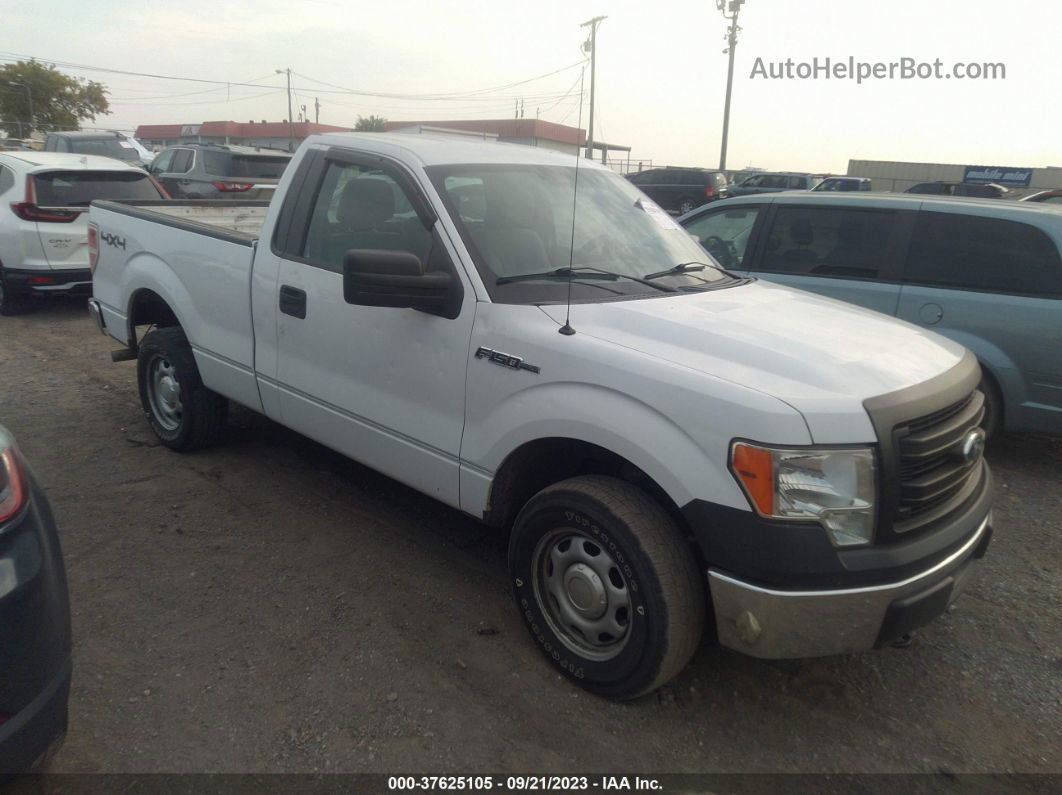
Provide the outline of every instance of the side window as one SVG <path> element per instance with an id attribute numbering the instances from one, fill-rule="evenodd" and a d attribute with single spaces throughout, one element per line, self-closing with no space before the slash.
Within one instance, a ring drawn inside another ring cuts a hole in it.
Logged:
<path id="1" fill-rule="evenodd" d="M 689 223 L 686 228 L 715 259 L 725 268 L 740 269 L 754 225 L 760 211 L 758 207 L 737 207 L 729 209 L 707 213 Z"/>
<path id="2" fill-rule="evenodd" d="M 807 186 L 807 182 L 806 177 L 794 176 L 788 178 L 788 187 L 792 189 L 805 189 Z"/>
<path id="3" fill-rule="evenodd" d="M 163 152 L 156 157 L 152 164 L 151 169 L 153 173 L 170 173 L 174 157 L 177 150 L 170 149 Z"/>
<path id="4" fill-rule="evenodd" d="M 745 187 L 759 187 L 765 178 L 761 176 L 754 176 L 746 179 L 746 180 L 740 184 Z"/>
<path id="5" fill-rule="evenodd" d="M 0 165 L 0 195 L 3 195 L 13 187 L 15 183 L 14 173 L 6 167 Z"/>
<path id="6" fill-rule="evenodd" d="M 1042 203 L 1049 203 L 1062 204 L 1062 196 L 1055 195 L 1057 196 L 1051 196 L 1044 199 Z"/>
<path id="7" fill-rule="evenodd" d="M 769 272 L 862 279 L 879 278 L 896 215 L 890 211 L 792 206 L 778 206 L 766 243 L 761 270 Z"/>
<path id="8" fill-rule="evenodd" d="M 68 139 L 61 137 L 57 137 L 55 141 L 55 146 L 54 151 L 63 152 L 70 152 L 70 144 Z"/>
<path id="9" fill-rule="evenodd" d="M 1006 293 L 1062 296 L 1062 264 L 1056 244 L 1040 229 L 1025 223 L 978 216 L 922 211 L 916 223 L 905 273 L 905 282 Z"/>
<path id="10" fill-rule="evenodd" d="M 345 253 L 352 249 L 373 249 L 411 252 L 427 263 L 432 244 L 432 233 L 425 228 L 401 186 L 385 171 L 367 166 L 329 161 L 315 201 L 301 255 L 310 262 L 330 270 L 341 271 Z"/>
<path id="11" fill-rule="evenodd" d="M 170 172 L 181 174 L 186 173 L 191 170 L 193 159 L 193 151 L 188 149 L 175 149 L 172 164 L 169 169 Z"/>

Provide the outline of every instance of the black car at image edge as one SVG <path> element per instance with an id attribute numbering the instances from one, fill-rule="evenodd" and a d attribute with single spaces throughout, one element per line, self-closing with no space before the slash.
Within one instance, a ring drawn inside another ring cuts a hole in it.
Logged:
<path id="1" fill-rule="evenodd" d="M 71 672 L 71 632 L 67 584 L 56 525 L 46 497 L 8 432 L 0 425 L 0 787 L 9 776 L 40 769 L 59 746 L 66 732 Z"/>

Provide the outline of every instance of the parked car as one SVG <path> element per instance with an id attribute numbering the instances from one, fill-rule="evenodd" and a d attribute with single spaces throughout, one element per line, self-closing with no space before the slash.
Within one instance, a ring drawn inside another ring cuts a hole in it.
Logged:
<path id="1" fill-rule="evenodd" d="M 729 195 L 729 189 L 725 173 L 698 168 L 660 167 L 628 175 L 628 179 L 665 210 L 681 215 L 712 201 L 725 198 Z"/>
<path id="2" fill-rule="evenodd" d="M 986 430 L 1062 432 L 1062 214 L 1042 206 L 986 200 L 932 198 L 900 194 L 852 195 L 788 194 L 754 200 L 730 200 L 683 220 L 684 226 L 728 269 L 858 304 L 935 331 L 969 348 L 978 357 L 985 375 L 980 388 L 987 400 Z"/>
<path id="3" fill-rule="evenodd" d="M 974 183 L 961 183 L 936 181 L 920 183 L 907 189 L 904 193 L 941 196 L 951 196 L 981 198 L 1004 198 L 1009 191 L 1006 187 L 993 183 L 982 184 Z"/>
<path id="4" fill-rule="evenodd" d="M 139 168 L 107 157 L 27 151 L 23 152 L 0 152 L 0 315 L 10 315 L 27 308 L 27 298 L 66 293 L 88 293 L 91 287 L 87 243 L 89 202 L 98 198 L 117 199 L 160 200 L 164 194 L 146 172 Z"/>
<path id="5" fill-rule="evenodd" d="M 47 498 L 8 431 L 0 425 L 0 789 L 6 777 L 39 768 L 58 747 L 65 735 L 71 674 L 71 626 L 66 577 L 57 529 Z"/>
<path id="6" fill-rule="evenodd" d="M 497 528 L 509 528 L 510 579 L 521 618 L 550 663 L 573 682 L 599 693 L 627 699 L 651 691 L 681 671 L 700 643 L 709 606 L 722 644 L 762 658 L 849 653 L 887 644 L 939 615 L 959 593 L 990 540 L 991 477 L 982 457 L 977 359 L 951 340 L 867 310 L 721 271 L 678 224 L 627 181 L 602 166 L 534 148 L 397 134 L 335 134 L 309 137 L 300 147 L 269 208 L 237 205 L 238 213 L 216 215 L 216 203 L 187 204 L 186 219 L 116 202 L 94 202 L 90 221 L 98 230 L 91 312 L 102 331 L 127 348 L 119 358 L 135 358 L 144 416 L 163 445 L 184 452 L 219 440 L 230 398 Z M 224 227 L 236 215 L 261 219 L 257 235 Z"/>
<path id="7" fill-rule="evenodd" d="M 848 192 L 871 191 L 872 187 L 872 181 L 868 178 L 841 176 L 832 176 L 825 178 L 811 189 L 813 192 Z"/>
<path id="8" fill-rule="evenodd" d="M 731 197 L 787 191 L 807 191 L 813 189 L 823 177 L 804 173 L 790 173 L 763 173 L 752 176 L 735 185 L 731 185 L 729 194 Z"/>
<path id="9" fill-rule="evenodd" d="M 146 167 L 153 158 L 153 154 L 136 140 L 116 131 L 67 131 L 47 133 L 44 144 L 44 151 L 66 153 L 93 155 L 114 158 L 128 163 Z"/>
<path id="10" fill-rule="evenodd" d="M 161 150 L 148 169 L 155 176 L 174 199 L 267 200 L 271 199 L 281 176 L 291 159 L 291 154 L 284 151 L 232 145 L 210 144 L 184 144 Z"/>
<path id="11" fill-rule="evenodd" d="M 1019 201 L 1048 204 L 1062 204 L 1062 190 L 1052 189 L 1039 191 L 1021 198 Z"/>

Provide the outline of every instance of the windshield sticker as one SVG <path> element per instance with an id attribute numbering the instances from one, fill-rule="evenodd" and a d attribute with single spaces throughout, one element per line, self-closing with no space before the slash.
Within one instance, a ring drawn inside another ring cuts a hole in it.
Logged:
<path id="1" fill-rule="evenodd" d="M 644 199 L 638 199 L 635 205 L 647 213 L 661 228 L 670 231 L 682 229 L 666 212 L 655 203 L 650 200 Z"/>

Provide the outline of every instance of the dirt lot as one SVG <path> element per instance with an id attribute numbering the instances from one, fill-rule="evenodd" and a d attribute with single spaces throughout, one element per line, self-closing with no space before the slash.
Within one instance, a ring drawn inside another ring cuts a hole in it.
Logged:
<path id="1" fill-rule="evenodd" d="M 234 411 L 226 445 L 184 457 L 158 446 L 140 412 L 132 363 L 112 364 L 107 354 L 115 345 L 97 333 L 79 300 L 0 320 L 0 421 L 14 433 L 50 495 L 63 535 L 70 580 L 76 645 L 70 734 L 53 767 L 58 771 L 371 771 L 375 772 L 770 771 L 1062 771 L 1062 638 L 1059 634 L 1062 509 L 1062 440 L 1010 436 L 997 440 L 988 453 L 998 479 L 995 541 L 975 583 L 951 612 L 919 635 L 911 648 L 781 665 L 756 661 L 707 645 L 672 686 L 632 704 L 613 704 L 572 688 L 540 659 L 508 598 L 503 535 L 243 409 Z"/>

